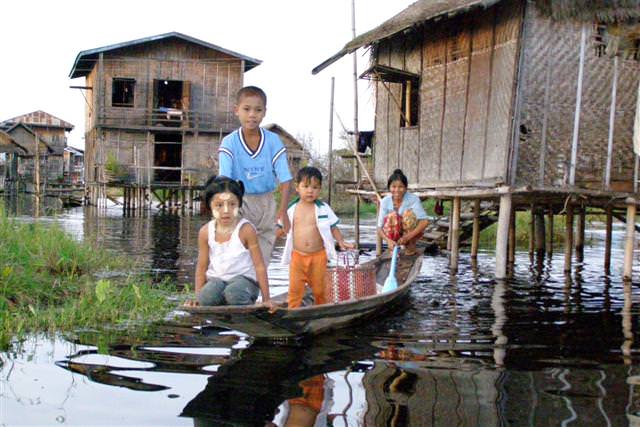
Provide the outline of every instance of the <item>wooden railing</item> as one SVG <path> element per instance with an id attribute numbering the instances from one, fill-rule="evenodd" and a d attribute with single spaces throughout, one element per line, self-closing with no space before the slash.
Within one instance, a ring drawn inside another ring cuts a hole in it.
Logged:
<path id="1" fill-rule="evenodd" d="M 184 110 L 169 108 L 150 109 L 142 108 L 121 108 L 110 107 L 99 110 L 96 122 L 96 126 L 140 128 L 158 127 L 190 129 L 197 130 L 229 130 L 234 129 L 239 125 L 232 111 L 218 112 L 206 112 L 194 110 Z"/>

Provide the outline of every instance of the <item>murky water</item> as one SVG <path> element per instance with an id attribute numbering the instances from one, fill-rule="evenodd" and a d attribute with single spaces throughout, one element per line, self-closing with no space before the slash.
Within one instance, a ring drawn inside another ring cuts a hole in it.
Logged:
<path id="1" fill-rule="evenodd" d="M 446 255 L 425 256 L 422 271 L 405 304 L 396 313 L 361 326 L 296 343 L 273 345 L 252 342 L 252 338 L 230 330 L 192 328 L 188 318 L 159 324 L 148 337 L 121 336 L 115 345 L 105 345 L 101 335 L 87 330 L 51 341 L 32 336 L 15 354 L 2 354 L 0 417 L 1 425 L 303 425 L 366 426 L 640 425 L 640 371 L 638 367 L 638 288 L 621 281 L 623 227 L 615 227 L 612 276 L 603 274 L 604 233 L 596 227 L 588 230 L 584 261 L 568 276 L 563 275 L 563 252 L 559 246 L 552 258 L 533 263 L 526 252 L 518 252 L 514 279 L 503 284 L 492 280 L 493 254 L 484 250 L 475 265 L 463 252 L 457 277 L 450 276 Z M 80 208 L 60 214 L 54 219 L 79 239 L 87 239 L 140 260 L 141 269 L 185 283 L 192 283 L 197 230 L 205 218 L 155 214 L 142 218 L 123 218 L 118 208 L 99 212 Z M 285 290 L 286 271 L 275 262 L 268 267 L 274 294 Z M 373 223 L 368 221 L 362 231 L 364 241 L 373 241 Z M 349 236 L 352 231 L 347 224 L 342 230 Z"/>

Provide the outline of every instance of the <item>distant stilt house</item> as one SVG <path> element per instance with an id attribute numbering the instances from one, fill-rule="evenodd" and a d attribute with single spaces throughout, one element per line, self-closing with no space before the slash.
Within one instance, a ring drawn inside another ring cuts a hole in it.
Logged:
<path id="1" fill-rule="evenodd" d="M 259 65 L 261 61 L 176 32 L 169 33 L 80 52 L 77 57 L 70 73 L 71 78 L 85 77 L 85 86 L 80 86 L 86 95 L 85 177 L 90 203 L 95 204 L 104 199 L 107 184 L 125 187 L 125 208 L 150 206 L 152 191 L 163 205 L 179 198 L 193 200 L 193 191 L 203 184 L 207 177 L 217 172 L 217 149 L 222 138 L 240 126 L 233 112 L 236 92 L 243 86 L 244 73 Z"/>
<path id="2" fill-rule="evenodd" d="M 298 140 L 283 128 L 275 123 L 264 125 L 264 128 L 277 134 L 281 139 L 287 150 L 287 154 L 289 165 L 293 177 L 301 167 L 305 166 L 310 157 L 310 154 Z"/>
<path id="3" fill-rule="evenodd" d="M 79 184 L 84 182 L 84 150 L 69 146 L 64 149 L 64 173 L 65 181 L 74 184 Z"/>
<path id="4" fill-rule="evenodd" d="M 20 157 L 24 157 L 28 154 L 28 150 L 15 141 L 8 133 L 0 130 L 0 192 L 11 192 L 16 191 L 19 179 L 18 170 L 18 166 L 20 161 Z"/>
<path id="5" fill-rule="evenodd" d="M 554 214 L 566 213 L 568 238 L 565 250 L 565 269 L 571 270 L 574 211 L 578 217 L 575 245 L 579 255 L 582 249 L 586 208 L 605 209 L 608 217 L 607 257 L 610 257 L 610 220 L 617 210 L 626 208 L 629 228 L 634 224 L 638 174 L 638 157 L 634 152 L 634 122 L 638 109 L 640 25 L 640 2 L 541 0 L 461 0 L 438 1 L 420 0 L 374 29 L 355 38 L 340 51 L 314 69 L 314 74 L 344 55 L 366 46 L 371 48 L 371 64 L 361 77 L 374 81 L 376 92 L 374 179 L 381 187 L 395 167 L 404 169 L 413 189 L 422 196 L 450 199 L 453 203 L 451 250 L 453 270 L 457 268 L 457 239 L 455 226 L 461 199 L 500 199 L 500 218 L 498 226 L 496 276 L 505 278 L 507 261 L 512 260 L 515 243 L 513 210 L 532 211 L 532 239 L 529 251 L 551 251 L 550 235 L 545 239 L 545 214 L 547 231 L 551 228 Z M 630 277 L 633 232 L 630 232 L 623 275 Z"/>
<path id="6" fill-rule="evenodd" d="M 21 180 L 33 184 L 35 165 L 35 155 L 36 139 L 40 148 L 40 164 L 41 184 L 45 186 L 47 182 L 61 182 L 64 174 L 63 163 L 63 154 L 67 141 L 66 133 L 73 129 L 73 125 L 48 113 L 39 110 L 0 122 L 0 129 L 7 133 L 19 144 L 27 149 L 27 154 L 20 154 L 21 159 L 19 170 Z"/>

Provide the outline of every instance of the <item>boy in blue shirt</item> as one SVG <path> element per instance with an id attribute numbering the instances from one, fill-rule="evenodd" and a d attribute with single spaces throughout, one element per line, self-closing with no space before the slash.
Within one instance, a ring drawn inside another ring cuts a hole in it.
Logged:
<path id="1" fill-rule="evenodd" d="M 268 267 L 275 241 L 277 222 L 281 222 L 285 234 L 289 231 L 290 225 L 286 211 L 289 198 L 291 175 L 287 162 L 286 149 L 278 135 L 259 126 L 265 116 L 267 100 L 266 94 L 259 87 L 247 86 L 239 90 L 236 97 L 235 113 L 240 121 L 241 127 L 224 138 L 219 148 L 219 175 L 243 182 L 245 189 L 242 212 L 244 218 L 248 219 L 257 229 L 261 251 Z M 273 193 L 277 186 L 280 191 L 280 202 L 277 209 Z"/>

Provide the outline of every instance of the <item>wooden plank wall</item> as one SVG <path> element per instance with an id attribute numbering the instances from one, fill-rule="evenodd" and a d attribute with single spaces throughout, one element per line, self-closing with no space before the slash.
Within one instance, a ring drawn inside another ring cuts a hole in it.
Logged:
<path id="1" fill-rule="evenodd" d="M 404 170 L 412 184 L 427 187 L 506 179 L 511 136 L 511 116 L 515 98 L 514 87 L 522 10 L 522 1 L 510 0 L 485 10 L 426 25 L 417 33 L 409 33 L 379 44 L 375 60 L 379 63 L 415 73 L 421 76 L 420 87 L 419 126 L 411 128 L 401 128 L 398 108 L 381 83 L 377 83 L 377 98 L 375 176 L 377 183 L 385 182 L 389 173 L 398 166 Z M 387 84 L 400 101 L 400 84 Z"/>
<path id="2" fill-rule="evenodd" d="M 524 50 L 526 69 L 523 87 L 523 107 L 519 121 L 526 131 L 526 135 L 521 134 L 516 180 L 518 184 L 553 186 L 568 185 L 577 90 L 582 23 L 555 21 L 542 17 L 534 7 L 528 7 L 526 13 L 526 35 Z M 609 56 L 597 57 L 594 42 L 594 26 L 589 23 L 586 27 L 587 31 L 579 128 L 575 184 L 580 187 L 605 190 L 605 178 L 614 64 L 613 58 Z M 639 75 L 637 61 L 618 58 L 618 76 L 611 176 L 613 190 L 632 191 L 634 159 L 632 148 L 632 136 Z"/>

